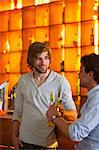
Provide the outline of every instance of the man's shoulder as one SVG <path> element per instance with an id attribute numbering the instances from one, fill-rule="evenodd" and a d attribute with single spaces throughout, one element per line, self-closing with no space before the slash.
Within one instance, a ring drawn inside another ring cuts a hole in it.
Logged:
<path id="1" fill-rule="evenodd" d="M 27 79 L 31 77 L 32 77 L 32 72 L 27 72 L 29 73 L 22 74 L 20 78 L 21 79 Z"/>
<path id="2" fill-rule="evenodd" d="M 63 80 L 64 82 L 64 80 L 67 81 L 67 78 L 66 77 L 62 75 L 57 72 L 53 71 L 53 75 L 59 79 Z"/>
<path id="3" fill-rule="evenodd" d="M 54 71 L 52 73 L 51 79 L 58 81 L 56 82 L 67 83 L 68 82 L 67 78 L 64 76 Z"/>
<path id="4" fill-rule="evenodd" d="M 21 75 L 22 77 L 31 76 L 32 74 L 32 72 L 29 72 Z"/>
<path id="5" fill-rule="evenodd" d="M 59 78 L 63 78 L 63 76 L 57 72 L 53 71 L 52 72 L 54 76 Z"/>

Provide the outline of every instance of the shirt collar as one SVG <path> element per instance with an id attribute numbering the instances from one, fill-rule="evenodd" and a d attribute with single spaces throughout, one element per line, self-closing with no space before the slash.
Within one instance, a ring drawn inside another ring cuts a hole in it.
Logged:
<path id="1" fill-rule="evenodd" d="M 87 96 L 91 95 L 98 90 L 99 92 L 99 84 L 95 86 L 95 87 L 88 91 L 87 95 L 89 95 Z"/>

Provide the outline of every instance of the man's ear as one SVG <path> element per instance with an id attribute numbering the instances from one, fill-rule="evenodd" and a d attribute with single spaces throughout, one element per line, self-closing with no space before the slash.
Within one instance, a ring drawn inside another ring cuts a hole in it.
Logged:
<path id="1" fill-rule="evenodd" d="M 88 74 L 88 76 L 93 78 L 93 76 L 94 72 L 92 71 L 91 70 Z"/>

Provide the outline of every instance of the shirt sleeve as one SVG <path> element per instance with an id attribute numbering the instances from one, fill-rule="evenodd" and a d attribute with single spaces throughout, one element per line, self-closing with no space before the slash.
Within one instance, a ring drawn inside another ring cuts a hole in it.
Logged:
<path id="1" fill-rule="evenodd" d="M 76 107 L 72 97 L 72 94 L 70 85 L 67 79 L 63 77 L 62 79 L 61 90 L 62 90 L 61 101 L 64 108 L 64 109 L 69 110 L 76 110 Z"/>
<path id="2" fill-rule="evenodd" d="M 21 122 L 22 115 L 23 105 L 23 98 L 21 90 L 21 89 L 23 85 L 22 80 L 20 77 L 18 84 L 17 83 L 16 96 L 14 108 L 14 111 L 12 119 L 12 121 L 16 120 L 20 122 Z"/>
<path id="3" fill-rule="evenodd" d="M 99 124 L 99 104 L 95 104 L 95 105 L 89 108 L 87 108 L 85 113 L 82 113 L 81 117 L 74 123 L 69 126 L 69 132 L 70 138 L 74 141 L 80 141 L 84 138 L 88 136 L 93 129 Z"/>

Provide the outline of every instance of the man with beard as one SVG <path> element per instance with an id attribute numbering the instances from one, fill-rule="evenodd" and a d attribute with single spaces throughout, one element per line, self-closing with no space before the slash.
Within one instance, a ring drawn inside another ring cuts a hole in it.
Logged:
<path id="1" fill-rule="evenodd" d="M 72 99 L 72 96 L 70 86 L 68 81 L 62 76 L 55 72 L 50 70 L 49 66 L 51 61 L 51 58 L 50 49 L 47 44 L 40 42 L 35 42 L 29 46 L 27 61 L 28 65 L 32 71 L 21 76 L 17 85 L 16 99 L 15 104 L 15 109 L 13 115 L 12 128 L 13 126 L 12 138 L 13 146 L 14 144 L 16 150 L 28 150 L 32 149 L 39 150 L 56 149 L 57 145 L 56 136 L 54 131 L 55 125 L 51 126 L 48 125 L 48 120 L 46 116 L 46 112 L 51 103 L 52 99 L 53 101 L 55 100 L 59 97 L 60 97 L 63 108 L 66 109 L 66 118 L 74 120 L 76 117 L 76 110 L 74 102 Z"/>
<path id="2" fill-rule="evenodd" d="M 81 59 L 81 66 L 79 74 L 81 85 L 81 87 L 83 87 L 87 88 L 88 92 L 87 97 L 88 95 L 88 97 L 85 103 L 82 107 L 80 113 L 81 111 L 81 116 L 75 122 L 70 125 L 66 121 L 61 115 L 61 113 L 56 110 L 54 104 L 53 106 L 52 104 L 47 112 L 47 117 L 55 123 L 55 124 L 61 131 L 64 135 L 74 141 L 80 142 L 76 145 L 75 146 L 75 150 L 98 150 L 99 148 L 99 55 L 97 55 L 93 53 L 93 54 L 83 56 Z M 55 119 L 52 119 L 53 117 L 52 118 L 53 114 Z"/>

